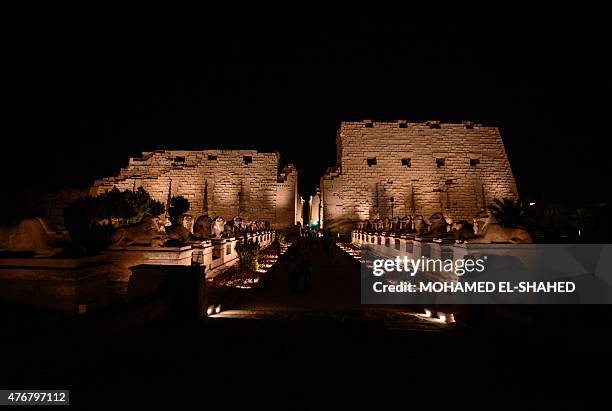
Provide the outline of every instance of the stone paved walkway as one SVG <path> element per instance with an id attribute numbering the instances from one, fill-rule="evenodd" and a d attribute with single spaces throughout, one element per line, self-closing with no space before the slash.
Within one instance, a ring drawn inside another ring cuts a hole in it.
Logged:
<path id="1" fill-rule="evenodd" d="M 284 258 L 263 287 L 258 289 L 240 301 L 236 309 L 270 311 L 306 311 L 349 310 L 358 309 L 360 305 L 360 292 L 359 269 L 356 263 L 336 249 L 332 255 L 326 255 L 318 243 L 314 243 L 313 247 L 304 251 L 312 263 L 312 274 L 309 289 L 292 293 L 290 286 L 290 272 L 288 258 Z"/>
<path id="2" fill-rule="evenodd" d="M 360 304 L 360 271 L 358 262 L 335 246 L 333 253 L 325 253 L 320 243 L 316 242 L 304 252 L 310 259 L 312 266 L 312 273 L 309 289 L 295 292 L 291 292 L 289 263 L 287 258 L 281 260 L 264 285 L 241 298 L 234 306 L 213 317 L 218 318 L 245 318 L 275 320 L 320 320 L 343 321 L 383 321 L 387 327 L 392 328 L 418 331 L 437 331 L 445 329 L 447 325 L 420 317 L 410 307 L 400 306 L 365 306 Z"/>

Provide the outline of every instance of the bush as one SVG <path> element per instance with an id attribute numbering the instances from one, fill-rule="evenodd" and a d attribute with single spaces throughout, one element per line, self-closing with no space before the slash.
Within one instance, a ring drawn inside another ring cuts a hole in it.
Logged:
<path id="1" fill-rule="evenodd" d="M 188 212 L 190 208 L 190 203 L 185 197 L 181 196 L 173 196 L 170 201 L 170 206 L 168 212 L 170 219 L 174 225 L 176 225 L 180 216 Z"/>
<path id="2" fill-rule="evenodd" d="M 257 241 L 248 243 L 246 241 L 242 241 L 237 244 L 236 249 L 238 256 L 240 269 L 246 271 L 256 271 L 258 268 L 258 258 L 260 249 L 260 245 Z"/>
<path id="3" fill-rule="evenodd" d="M 118 225 L 125 224 L 131 224 L 140 222 L 146 214 L 158 216 L 164 213 L 165 208 L 162 203 L 151 198 L 149 194 L 141 186 L 137 191 L 126 190 L 122 192 L 115 188 L 105 193 L 95 197 L 90 196 L 74 201 L 64 211 L 64 221 L 67 229 L 75 243 L 85 248 L 90 252 L 97 252 L 110 244 L 112 235 Z"/>
<path id="4" fill-rule="evenodd" d="M 70 204 L 64 211 L 64 223 L 74 243 L 93 253 L 102 249 L 109 245 L 111 241 L 111 236 L 115 229 L 111 224 L 103 224 L 98 217 L 101 208 L 94 197 L 85 197 L 87 198 L 77 200 Z"/>

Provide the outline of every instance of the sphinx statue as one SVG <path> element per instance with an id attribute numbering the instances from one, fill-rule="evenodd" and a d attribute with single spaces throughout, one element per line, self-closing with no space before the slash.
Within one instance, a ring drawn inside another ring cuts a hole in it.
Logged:
<path id="1" fill-rule="evenodd" d="M 400 218 L 398 217 L 394 217 L 391 221 L 391 230 L 394 232 L 399 232 L 400 230 Z"/>
<path id="2" fill-rule="evenodd" d="M 383 231 L 388 232 L 392 231 L 391 230 L 391 222 L 389 218 L 385 218 L 383 221 Z"/>
<path id="3" fill-rule="evenodd" d="M 526 229 L 506 227 L 499 223 L 491 213 L 491 212 L 487 210 L 478 214 L 476 218 L 474 218 L 474 229 L 476 237 L 465 242 L 468 243 L 502 243 L 525 244 L 533 243 L 533 238 Z"/>
<path id="4" fill-rule="evenodd" d="M 413 229 L 416 234 L 416 236 L 420 236 L 419 237 L 424 235 L 428 232 L 429 226 L 425 220 L 424 219 L 422 215 L 416 215 L 413 220 Z"/>
<path id="5" fill-rule="evenodd" d="M 448 223 L 446 218 L 441 212 L 437 212 L 430 216 L 429 221 L 430 225 L 429 230 L 429 234 L 435 239 L 440 239 L 448 237 Z"/>
<path id="6" fill-rule="evenodd" d="M 180 241 L 178 242 L 186 243 L 192 240 L 192 236 L 191 231 L 193 227 L 193 217 L 188 214 L 183 214 L 177 218 L 176 224 L 172 225 L 168 231 L 168 235 L 170 239 Z"/>
<path id="7" fill-rule="evenodd" d="M 412 218 L 409 216 L 404 216 L 400 221 L 400 231 L 403 233 L 409 233 L 413 231 L 412 224 Z"/>
<path id="8" fill-rule="evenodd" d="M 250 233 L 250 225 L 249 220 L 248 220 L 244 218 L 240 218 L 240 220 L 236 223 L 239 225 L 241 233 L 243 234 L 247 234 Z"/>
<path id="9" fill-rule="evenodd" d="M 475 237 L 474 226 L 466 220 L 460 220 L 451 224 L 451 229 L 450 234 L 452 238 L 459 242 L 463 242 L 463 241 L 471 239 Z"/>
<path id="10" fill-rule="evenodd" d="M 257 220 L 256 223 L 258 233 L 259 232 L 265 231 L 266 227 L 265 221 L 261 220 Z"/>
<path id="11" fill-rule="evenodd" d="M 232 236 L 238 236 L 242 235 L 243 232 L 241 228 L 241 217 L 237 216 L 236 216 L 226 222 L 224 228 L 224 232 L 228 233 L 230 231 Z"/>
<path id="12" fill-rule="evenodd" d="M 29 218 L 20 221 L 19 223 L 13 225 L 0 227 L 0 251 L 13 252 L 30 252 L 34 253 L 34 257 L 51 257 L 58 254 L 62 251 L 65 244 L 69 240 L 67 235 L 62 232 L 51 229 L 47 221 L 41 218 Z"/>
<path id="13" fill-rule="evenodd" d="M 418 233 L 417 235 L 420 240 L 430 240 L 438 242 L 445 238 L 449 236 L 448 228 L 448 224 L 445 217 L 441 212 L 437 212 L 430 216 L 429 221 L 428 229 L 424 232 Z"/>
<path id="14" fill-rule="evenodd" d="M 374 219 L 372 222 L 372 227 L 374 231 L 378 232 L 383 231 L 383 221 L 379 219 Z"/>
<path id="15" fill-rule="evenodd" d="M 249 222 L 247 219 L 243 218 L 240 217 L 236 223 L 236 224 L 239 228 L 239 230 L 243 235 L 249 232 Z"/>
<path id="16" fill-rule="evenodd" d="M 223 234 L 225 231 L 225 221 L 222 217 L 218 216 L 213 220 L 211 227 L 211 238 L 221 238 Z"/>
<path id="17" fill-rule="evenodd" d="M 150 215 L 145 215 L 141 222 L 127 226 L 121 227 L 114 232 L 111 237 L 111 245 L 117 247 L 126 247 L 130 245 L 136 245 L 159 246 L 164 244 L 168 237 L 160 226 L 158 218 Z"/>
<path id="18" fill-rule="evenodd" d="M 212 219 L 207 215 L 200 215 L 196 220 L 193 227 L 193 234 L 195 238 L 202 239 L 207 239 L 211 237 Z"/>
<path id="19" fill-rule="evenodd" d="M 234 237 L 236 234 L 235 226 L 233 224 L 232 219 L 224 224 L 224 228 L 222 236 L 224 238 Z"/>
<path id="20" fill-rule="evenodd" d="M 245 218 L 239 217 L 234 217 L 235 221 L 234 222 L 234 230 L 243 235 L 250 232 L 249 220 Z"/>
<path id="21" fill-rule="evenodd" d="M 236 221 L 236 224 L 239 228 L 239 230 L 243 235 L 249 233 L 250 231 L 249 221 L 247 219 L 243 218 L 238 218 L 240 219 Z"/>

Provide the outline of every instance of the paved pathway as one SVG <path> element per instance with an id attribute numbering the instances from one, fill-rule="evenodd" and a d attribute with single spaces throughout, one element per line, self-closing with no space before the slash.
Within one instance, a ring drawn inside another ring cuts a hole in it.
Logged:
<path id="1" fill-rule="evenodd" d="M 360 304 L 360 271 L 358 262 L 335 246 L 332 253 L 325 253 L 318 241 L 304 251 L 310 259 L 312 266 L 312 274 L 309 289 L 292 293 L 290 285 L 290 272 L 288 258 L 281 260 L 264 285 L 241 298 L 231 309 L 213 317 L 218 318 L 246 318 L 292 320 L 371 321 L 383 321 L 388 328 L 424 331 L 440 331 L 447 329 L 447 325 L 421 317 L 405 306 L 365 306 Z"/>
<path id="2" fill-rule="evenodd" d="M 325 254 L 319 244 L 315 242 L 312 248 L 304 250 L 312 265 L 312 274 L 309 289 L 296 292 L 292 292 L 290 288 L 290 279 L 289 258 L 284 258 L 275 269 L 264 286 L 256 290 L 238 303 L 237 309 L 267 311 L 304 311 L 351 310 L 358 309 L 360 304 L 360 293 L 359 268 L 355 261 L 344 255 L 337 249 L 330 255 Z"/>

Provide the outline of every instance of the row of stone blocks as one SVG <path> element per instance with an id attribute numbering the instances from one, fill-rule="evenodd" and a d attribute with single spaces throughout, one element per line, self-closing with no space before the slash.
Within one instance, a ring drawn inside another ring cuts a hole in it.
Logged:
<path id="1" fill-rule="evenodd" d="M 508 256 L 516 258 L 524 266 L 533 268 L 541 265 L 541 254 L 536 244 L 508 244 L 496 243 L 492 244 L 472 243 L 457 243 L 450 241 L 437 242 L 416 239 L 412 236 L 406 235 L 396 235 L 388 233 L 374 233 L 357 230 L 352 230 L 351 235 L 351 242 L 356 245 L 367 248 L 374 254 L 383 258 L 406 257 L 416 260 L 422 258 L 426 259 L 455 260 L 470 258 L 480 258 L 486 256 Z M 447 274 L 445 272 L 438 270 L 438 274 Z M 436 268 L 440 266 L 431 265 Z"/>
<path id="2" fill-rule="evenodd" d="M 110 249 L 97 256 L 75 258 L 0 258 L 0 301 L 40 309 L 60 311 L 66 313 L 75 313 L 90 308 L 98 308 L 107 305 L 107 285 L 111 282 L 119 282 L 128 283 L 132 274 L 131 267 L 146 265 L 188 266 L 192 265 L 192 255 L 195 251 L 201 254 L 201 261 L 206 270 L 207 278 L 213 277 L 238 261 L 236 246 L 239 241 L 258 242 L 262 248 L 271 244 L 275 238 L 273 230 L 235 238 L 212 239 L 198 244 L 173 247 L 130 246 L 122 249 Z"/>

